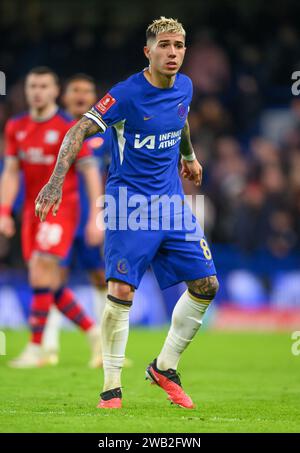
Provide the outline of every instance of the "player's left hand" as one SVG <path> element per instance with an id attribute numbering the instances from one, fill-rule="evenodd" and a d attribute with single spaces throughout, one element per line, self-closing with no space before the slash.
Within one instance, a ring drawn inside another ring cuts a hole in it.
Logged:
<path id="1" fill-rule="evenodd" d="M 95 218 L 91 218 L 87 223 L 86 225 L 85 232 L 85 237 L 86 241 L 89 246 L 97 246 L 102 244 L 104 239 L 104 231 L 98 228 Z"/>
<path id="2" fill-rule="evenodd" d="M 192 161 L 188 161 L 182 158 L 181 161 L 181 175 L 182 177 L 194 182 L 196 186 L 200 186 L 202 181 L 202 167 L 198 161 L 199 160 L 195 159 Z"/>
<path id="3" fill-rule="evenodd" d="M 42 222 L 45 220 L 52 206 L 52 212 L 54 216 L 57 214 L 62 198 L 62 188 L 55 186 L 49 181 L 41 190 L 38 195 L 35 201 L 35 215 L 39 217 Z"/>

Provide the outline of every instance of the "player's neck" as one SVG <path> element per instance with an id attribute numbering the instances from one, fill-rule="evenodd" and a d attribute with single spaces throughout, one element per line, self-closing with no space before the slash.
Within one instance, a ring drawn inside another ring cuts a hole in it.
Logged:
<path id="1" fill-rule="evenodd" d="M 152 70 L 147 69 L 143 72 L 148 81 L 155 87 L 164 89 L 168 88 L 172 88 L 174 84 L 176 75 L 171 76 L 167 76 L 156 72 Z"/>
<path id="2" fill-rule="evenodd" d="M 51 118 L 53 116 L 54 116 L 58 109 L 58 108 L 57 104 L 53 103 L 48 105 L 47 106 L 40 109 L 34 108 L 30 108 L 30 115 L 33 120 L 38 121 L 44 121 Z"/>

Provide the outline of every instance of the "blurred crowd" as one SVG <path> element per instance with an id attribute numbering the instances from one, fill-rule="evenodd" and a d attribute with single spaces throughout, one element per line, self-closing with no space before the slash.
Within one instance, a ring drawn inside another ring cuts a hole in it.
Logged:
<path id="1" fill-rule="evenodd" d="M 277 73 L 272 74 L 272 62 L 262 61 L 263 53 L 258 47 L 244 46 L 240 56 L 238 68 L 230 58 L 230 51 L 220 45 L 207 33 L 199 33 L 198 39 L 192 44 L 187 57 L 185 69 L 194 82 L 194 101 L 189 118 L 194 146 L 198 158 L 204 168 L 204 181 L 201 189 L 206 196 L 206 232 L 211 238 L 213 242 L 237 244 L 242 251 L 249 252 L 266 249 L 275 257 L 282 258 L 299 249 L 300 241 L 300 99 L 291 95 L 291 73 L 284 74 L 291 66 L 291 61 L 287 62 L 286 57 L 280 60 L 284 47 L 295 52 L 290 52 L 290 57 L 295 63 L 295 70 L 300 61 L 299 49 L 296 45 L 298 35 L 294 29 L 286 27 L 279 30 L 273 58 L 282 62 L 282 66 L 277 63 Z M 186 192 L 189 193 L 195 190 L 190 183 L 186 183 Z M 284 85 L 284 75 L 290 85 Z M 281 78 L 282 84 L 276 85 Z"/>
<path id="2" fill-rule="evenodd" d="M 291 94 L 292 72 L 300 68 L 299 32 L 291 17 L 281 16 L 280 10 L 267 24 L 266 11 L 252 12 L 248 15 L 241 16 L 241 11 L 227 10 L 226 21 L 221 10 L 216 8 L 201 21 L 198 16 L 182 14 L 188 35 L 188 48 L 183 69 L 193 80 L 194 96 L 189 118 L 195 152 L 204 169 L 204 178 L 200 192 L 205 194 L 205 220 L 206 234 L 213 243 L 236 244 L 242 252 L 250 253 L 266 248 L 274 257 L 284 258 L 300 249 L 300 99 Z M 141 11 L 142 20 L 131 18 L 132 24 L 128 27 L 125 20 L 110 24 L 106 22 L 112 17 L 106 8 L 100 27 L 89 15 L 90 27 L 85 23 L 75 27 L 72 23 L 62 26 L 57 19 L 56 27 L 43 26 L 45 19 L 38 21 L 35 15 L 35 27 L 19 28 L 8 22 L 1 25 L 5 30 L 6 38 L 0 44 L 1 68 L 7 75 L 7 95 L 0 98 L 0 158 L 4 148 L 2 131 L 8 117 L 26 109 L 23 91 L 23 77 L 31 67 L 40 64 L 47 64 L 57 71 L 62 80 L 76 72 L 83 71 L 95 77 L 99 84 L 99 96 L 103 95 L 108 87 L 132 73 L 141 70 L 146 63 L 142 53 L 145 26 L 148 20 Z M 184 182 L 186 193 L 195 193 L 199 190 L 188 182 Z M 0 246 L 3 255 L 4 245 Z"/>
<path id="3" fill-rule="evenodd" d="M 205 214 L 206 232 L 211 238 L 213 242 L 237 244 L 243 251 L 248 252 L 266 248 L 276 257 L 283 258 L 299 248 L 300 242 L 300 100 L 294 100 L 284 109 L 271 109 L 267 112 L 262 111 L 259 117 L 261 124 L 261 132 L 242 140 L 232 132 L 233 116 L 229 110 L 224 107 L 219 99 L 210 96 L 197 102 L 190 115 L 191 128 L 195 150 L 198 158 L 204 168 L 204 181 L 201 189 L 206 196 L 206 210 Z M 278 115 L 285 121 L 285 126 L 279 138 L 271 138 L 273 123 Z M 184 183 L 187 194 L 196 192 L 191 183 Z"/>

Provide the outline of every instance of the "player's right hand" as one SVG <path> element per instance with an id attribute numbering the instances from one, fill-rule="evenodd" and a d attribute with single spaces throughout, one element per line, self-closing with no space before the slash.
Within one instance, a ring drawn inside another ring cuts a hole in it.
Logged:
<path id="1" fill-rule="evenodd" d="M 39 217 L 42 222 L 45 220 L 51 208 L 52 208 L 52 212 L 54 216 L 57 214 L 62 198 L 62 188 L 54 185 L 49 181 L 41 190 L 38 195 L 35 201 L 35 215 Z"/>
<path id="2" fill-rule="evenodd" d="M 15 223 L 14 218 L 8 215 L 5 215 L 0 217 L 0 233 L 7 237 L 8 238 L 12 238 L 10 237 L 14 236 L 16 230 L 15 227 Z"/>
<path id="3" fill-rule="evenodd" d="M 200 186 L 202 181 L 202 175 L 203 171 L 202 167 L 198 161 L 199 160 L 195 159 L 192 161 L 188 161 L 182 158 L 181 161 L 181 176 L 186 179 L 193 181 L 196 186 Z"/>

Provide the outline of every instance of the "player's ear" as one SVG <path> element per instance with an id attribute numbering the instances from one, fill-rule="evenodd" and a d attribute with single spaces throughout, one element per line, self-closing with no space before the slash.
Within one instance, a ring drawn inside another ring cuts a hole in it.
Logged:
<path id="1" fill-rule="evenodd" d="M 150 48 L 148 46 L 144 46 L 144 53 L 147 59 L 150 60 Z"/>
<path id="2" fill-rule="evenodd" d="M 59 96 L 60 92 L 60 86 L 56 84 L 55 87 L 55 97 L 57 98 Z"/>

